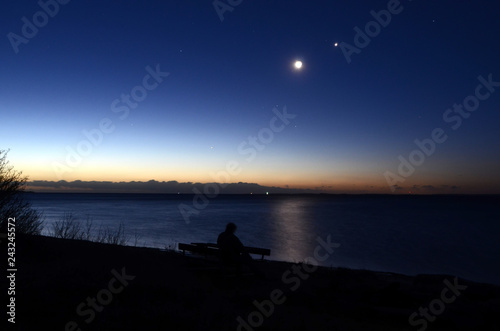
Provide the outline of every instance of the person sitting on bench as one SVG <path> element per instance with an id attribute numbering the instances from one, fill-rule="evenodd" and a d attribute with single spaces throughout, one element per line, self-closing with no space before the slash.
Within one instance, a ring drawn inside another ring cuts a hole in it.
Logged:
<path id="1" fill-rule="evenodd" d="M 223 264 L 228 265 L 235 265 L 239 267 L 243 264 L 248 265 L 252 262 L 252 257 L 244 250 L 244 246 L 236 235 L 234 234 L 238 226 L 231 222 L 227 224 L 225 231 L 218 236 L 217 243 L 219 247 L 220 255 L 221 260 Z"/>

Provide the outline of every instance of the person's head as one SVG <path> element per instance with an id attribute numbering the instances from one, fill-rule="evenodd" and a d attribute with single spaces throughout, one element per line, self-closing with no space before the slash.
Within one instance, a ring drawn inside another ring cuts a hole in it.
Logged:
<path id="1" fill-rule="evenodd" d="M 235 233 L 235 232 L 237 228 L 237 226 L 233 223 L 231 222 L 226 225 L 226 229 L 225 231 L 229 233 Z"/>

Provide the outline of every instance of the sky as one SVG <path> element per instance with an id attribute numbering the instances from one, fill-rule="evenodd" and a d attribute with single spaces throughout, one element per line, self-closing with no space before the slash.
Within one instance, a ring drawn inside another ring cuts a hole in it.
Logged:
<path id="1" fill-rule="evenodd" d="M 57 183 L 89 182 L 183 182 L 256 183 L 263 186 L 313 190 L 330 193 L 500 193 L 500 42 L 500 3 L 489 1 L 278 1 L 242 0 L 200 1 L 85 1 L 26 0 L 3 3 L 0 19 L 3 36 L 0 55 L 0 119 L 0 149 L 8 149 L 11 165 L 45 188 Z M 302 61 L 300 70 L 293 64 Z"/>

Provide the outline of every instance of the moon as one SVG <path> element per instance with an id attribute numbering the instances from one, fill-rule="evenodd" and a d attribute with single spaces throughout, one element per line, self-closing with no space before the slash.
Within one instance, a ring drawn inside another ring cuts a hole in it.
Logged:
<path id="1" fill-rule="evenodd" d="M 303 66 L 303 62 L 299 60 L 295 61 L 294 65 L 295 69 L 300 70 Z"/>

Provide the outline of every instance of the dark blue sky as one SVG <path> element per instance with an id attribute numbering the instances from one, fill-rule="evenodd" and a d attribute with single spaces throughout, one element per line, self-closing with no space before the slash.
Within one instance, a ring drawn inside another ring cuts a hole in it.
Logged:
<path id="1" fill-rule="evenodd" d="M 500 192 L 500 149 L 498 127 L 500 123 L 500 87 L 481 87 L 482 95 L 489 94 L 467 118 L 453 111 L 443 118 L 446 111 L 475 93 L 480 77 L 500 82 L 499 3 L 488 1 L 373 1 L 334 2 L 330 1 L 243 1 L 231 11 L 224 12 L 222 22 L 211 1 L 122 1 L 119 5 L 110 1 L 72 1 L 59 7 L 59 12 L 45 21 L 37 1 L 20 1 L 5 3 L 0 14 L 4 38 L 1 55 L 0 106 L 3 126 L 0 136 L 1 148 L 11 148 L 9 159 L 32 180 L 93 180 L 124 181 L 141 180 L 214 181 L 213 173 L 225 171 L 229 162 L 236 161 L 240 171 L 230 174 L 228 181 L 308 188 L 321 187 L 328 192 Z M 365 30 L 366 24 L 376 19 L 369 12 L 387 10 L 388 6 L 399 13 L 391 15 L 391 21 L 373 33 L 369 44 L 352 55 L 349 64 L 343 52 L 347 44 L 355 46 L 355 27 Z M 427 155 L 414 142 L 430 138 L 433 130 L 441 128 L 448 138 Z M 34 14 L 40 26 L 36 34 L 13 46 L 23 35 L 23 17 L 33 24 Z M 270 130 L 270 121 L 284 110 L 295 118 L 277 122 L 282 130 Z M 144 77 L 154 70 L 170 74 L 146 80 L 152 89 L 143 89 Z M 126 104 L 122 96 L 135 92 L 140 101 Z M 405 171 L 401 158 L 407 160 L 414 171 Z M 304 63 L 302 70 L 293 69 L 296 59 Z M 108 131 L 99 127 L 103 120 Z M 250 137 L 259 139 L 254 145 Z"/>

